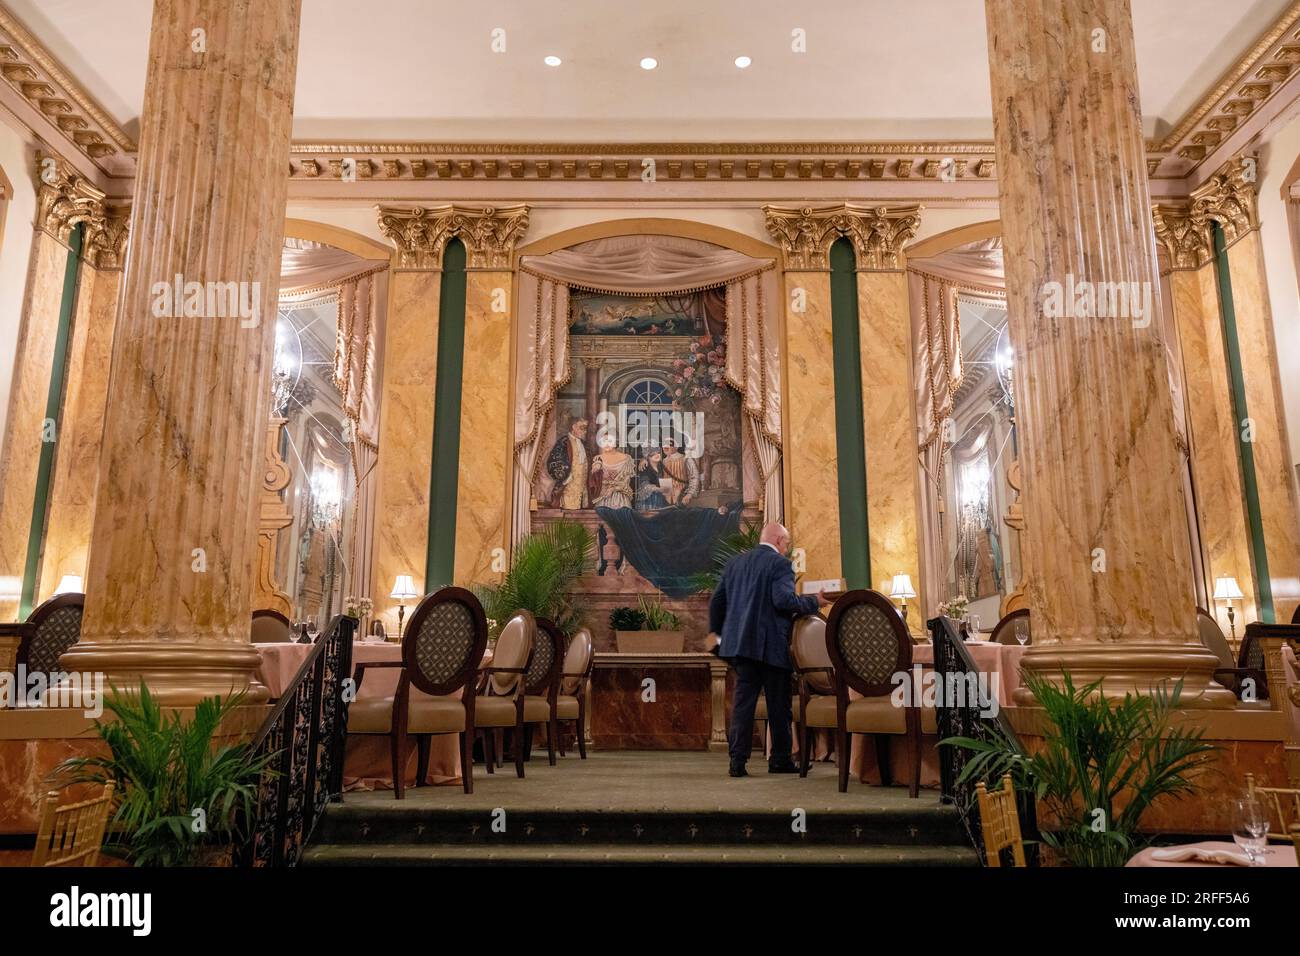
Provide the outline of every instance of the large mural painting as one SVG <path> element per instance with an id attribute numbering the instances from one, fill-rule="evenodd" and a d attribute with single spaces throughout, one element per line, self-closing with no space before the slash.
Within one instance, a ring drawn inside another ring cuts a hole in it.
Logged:
<path id="1" fill-rule="evenodd" d="M 603 578 L 639 575 L 669 598 L 685 598 L 695 590 L 694 576 L 709 567 L 718 537 L 738 529 L 747 486 L 740 397 L 723 379 L 726 354 L 724 289 L 684 294 L 636 297 L 573 291 L 570 301 L 570 378 L 557 398 L 546 455 L 534 487 L 540 520 L 577 519 L 593 527 L 598 546 L 595 573 Z"/>

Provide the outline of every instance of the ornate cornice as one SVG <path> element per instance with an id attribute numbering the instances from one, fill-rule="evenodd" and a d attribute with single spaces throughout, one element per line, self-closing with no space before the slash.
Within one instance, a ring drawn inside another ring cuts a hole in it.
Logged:
<path id="1" fill-rule="evenodd" d="M 61 158 L 37 153 L 36 158 L 37 211 L 36 226 L 67 245 L 74 227 L 84 223 L 83 256 L 92 267 L 103 270 L 120 269 L 123 263 L 129 226 L 129 207 L 106 203 L 105 194 Z"/>
<path id="2" fill-rule="evenodd" d="M 852 203 L 841 203 L 825 207 L 766 205 L 763 209 L 768 230 L 782 246 L 787 270 L 828 270 L 830 246 L 840 237 L 846 235 L 854 244 L 858 271 L 898 271 L 903 267 L 900 258 L 904 244 L 914 236 L 920 224 L 920 205 L 870 206 Z"/>
<path id="3" fill-rule="evenodd" d="M 1239 156 L 1227 162 L 1209 180 L 1193 191 L 1187 202 L 1155 204 L 1152 210 L 1156 235 L 1169 254 L 1171 268 L 1175 270 L 1200 268 L 1213 260 L 1212 222 L 1220 223 L 1227 246 L 1259 226 L 1257 211 L 1257 184 L 1258 162 L 1254 156 Z"/>
<path id="4" fill-rule="evenodd" d="M 469 269 L 509 269 L 515 244 L 527 229 L 530 209 L 525 203 L 501 207 L 449 204 L 432 207 L 377 207 L 380 231 L 393 242 L 398 251 L 398 267 L 405 269 L 436 270 L 441 268 L 443 251 L 450 238 L 459 238 L 466 246 Z"/>
<path id="5" fill-rule="evenodd" d="M 0 3 L 0 78 L 63 133 L 69 142 L 98 166 L 111 174 L 129 173 L 131 164 L 123 165 L 124 154 L 136 152 L 137 145 L 80 84 L 4 6 Z"/>

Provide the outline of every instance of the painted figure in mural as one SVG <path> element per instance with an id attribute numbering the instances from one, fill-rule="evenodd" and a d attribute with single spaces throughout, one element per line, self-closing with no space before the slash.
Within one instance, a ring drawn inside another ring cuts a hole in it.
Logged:
<path id="1" fill-rule="evenodd" d="M 605 434 L 600 438 L 601 450 L 592 463 L 592 507 L 629 508 L 633 506 L 633 493 L 634 463 L 631 456 L 617 449 L 615 435 Z"/>
<path id="2" fill-rule="evenodd" d="M 656 450 L 643 459 L 637 467 L 636 478 L 636 507 L 643 512 L 653 512 L 668 507 L 668 501 L 663 491 L 664 472 L 662 465 L 664 457 L 662 451 Z"/>
<path id="3" fill-rule="evenodd" d="M 670 483 L 666 490 L 669 504 L 687 505 L 699 493 L 700 483 L 697 459 L 685 455 L 676 445 L 675 440 L 666 438 L 661 447 L 663 458 L 661 464 L 663 475 L 670 479 Z"/>
<path id="4" fill-rule="evenodd" d="M 553 505 L 564 510 L 580 510 L 589 506 L 588 484 L 589 464 L 586 442 L 588 422 L 580 418 L 573 422 L 568 433 L 558 440 L 547 457 L 546 466 L 547 472 L 554 481 Z"/>

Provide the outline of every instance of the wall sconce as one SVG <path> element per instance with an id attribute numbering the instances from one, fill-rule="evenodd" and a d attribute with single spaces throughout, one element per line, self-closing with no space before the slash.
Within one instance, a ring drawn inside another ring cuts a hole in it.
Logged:
<path id="1" fill-rule="evenodd" d="M 398 642 L 401 643 L 405 601 L 421 596 L 415 589 L 411 575 L 407 574 L 396 575 L 395 582 L 390 597 L 399 601 L 399 611 Z"/>
<path id="2" fill-rule="evenodd" d="M 908 610 L 906 603 L 906 598 L 913 598 L 917 596 L 908 574 L 896 574 L 893 578 L 890 598 L 901 599 L 901 615 L 906 622 Z"/>
<path id="3" fill-rule="evenodd" d="M 1227 600 L 1227 611 L 1233 643 L 1236 644 L 1235 631 L 1235 613 L 1231 601 L 1243 599 L 1244 595 L 1240 589 L 1234 577 L 1225 575 L 1217 578 L 1215 586 L 1214 600 Z"/>
<path id="4" fill-rule="evenodd" d="M 71 593 L 84 593 L 84 585 L 82 576 L 72 574 L 64 574 L 59 581 L 53 594 L 57 595 Z"/>

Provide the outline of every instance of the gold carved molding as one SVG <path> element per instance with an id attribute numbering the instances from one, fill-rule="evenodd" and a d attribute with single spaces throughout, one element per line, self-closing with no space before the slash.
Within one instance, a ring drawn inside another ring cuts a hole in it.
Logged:
<path id="1" fill-rule="evenodd" d="M 1207 265 L 1213 258 L 1212 223 L 1218 222 L 1223 230 L 1226 244 L 1230 245 L 1246 233 L 1258 228 L 1257 193 L 1258 162 L 1255 156 L 1239 156 L 1224 164 L 1210 179 L 1194 190 L 1186 202 L 1154 204 L 1152 211 L 1156 235 L 1167 250 L 1172 270 L 1194 270 Z"/>
<path id="2" fill-rule="evenodd" d="M 260 499 L 257 550 L 257 570 L 255 582 L 254 610 L 271 609 L 292 618 L 293 609 L 291 595 L 284 591 L 277 580 L 275 565 L 279 532 L 293 523 L 293 515 L 286 505 L 281 494 L 290 482 L 292 476 L 288 466 L 280 454 L 280 435 L 288 419 L 273 416 L 268 420 L 263 478 Z"/>
<path id="3" fill-rule="evenodd" d="M 497 207 L 450 204 L 433 207 L 407 207 L 377 206 L 380 230 L 397 248 L 399 269 L 434 270 L 441 268 L 443 252 L 449 239 L 459 238 L 466 246 L 469 269 L 509 269 L 515 244 L 527 229 L 530 208 L 524 204 Z"/>
<path id="4" fill-rule="evenodd" d="M 118 270 L 123 266 L 129 229 L 129 206 L 107 203 L 104 192 L 96 187 L 61 158 L 36 153 L 36 182 L 38 193 L 37 226 L 66 245 L 75 226 L 84 224 L 83 256 L 92 267 L 101 270 Z"/>
<path id="5" fill-rule="evenodd" d="M 768 230 L 783 248 L 786 270 L 828 270 L 830 246 L 841 236 L 849 238 L 854 245 L 858 271 L 899 271 L 903 268 L 901 258 L 903 247 L 915 234 L 920 224 L 920 206 L 915 204 L 900 206 L 873 206 L 851 203 L 841 203 L 827 206 L 800 206 L 766 205 L 763 210 Z"/>

